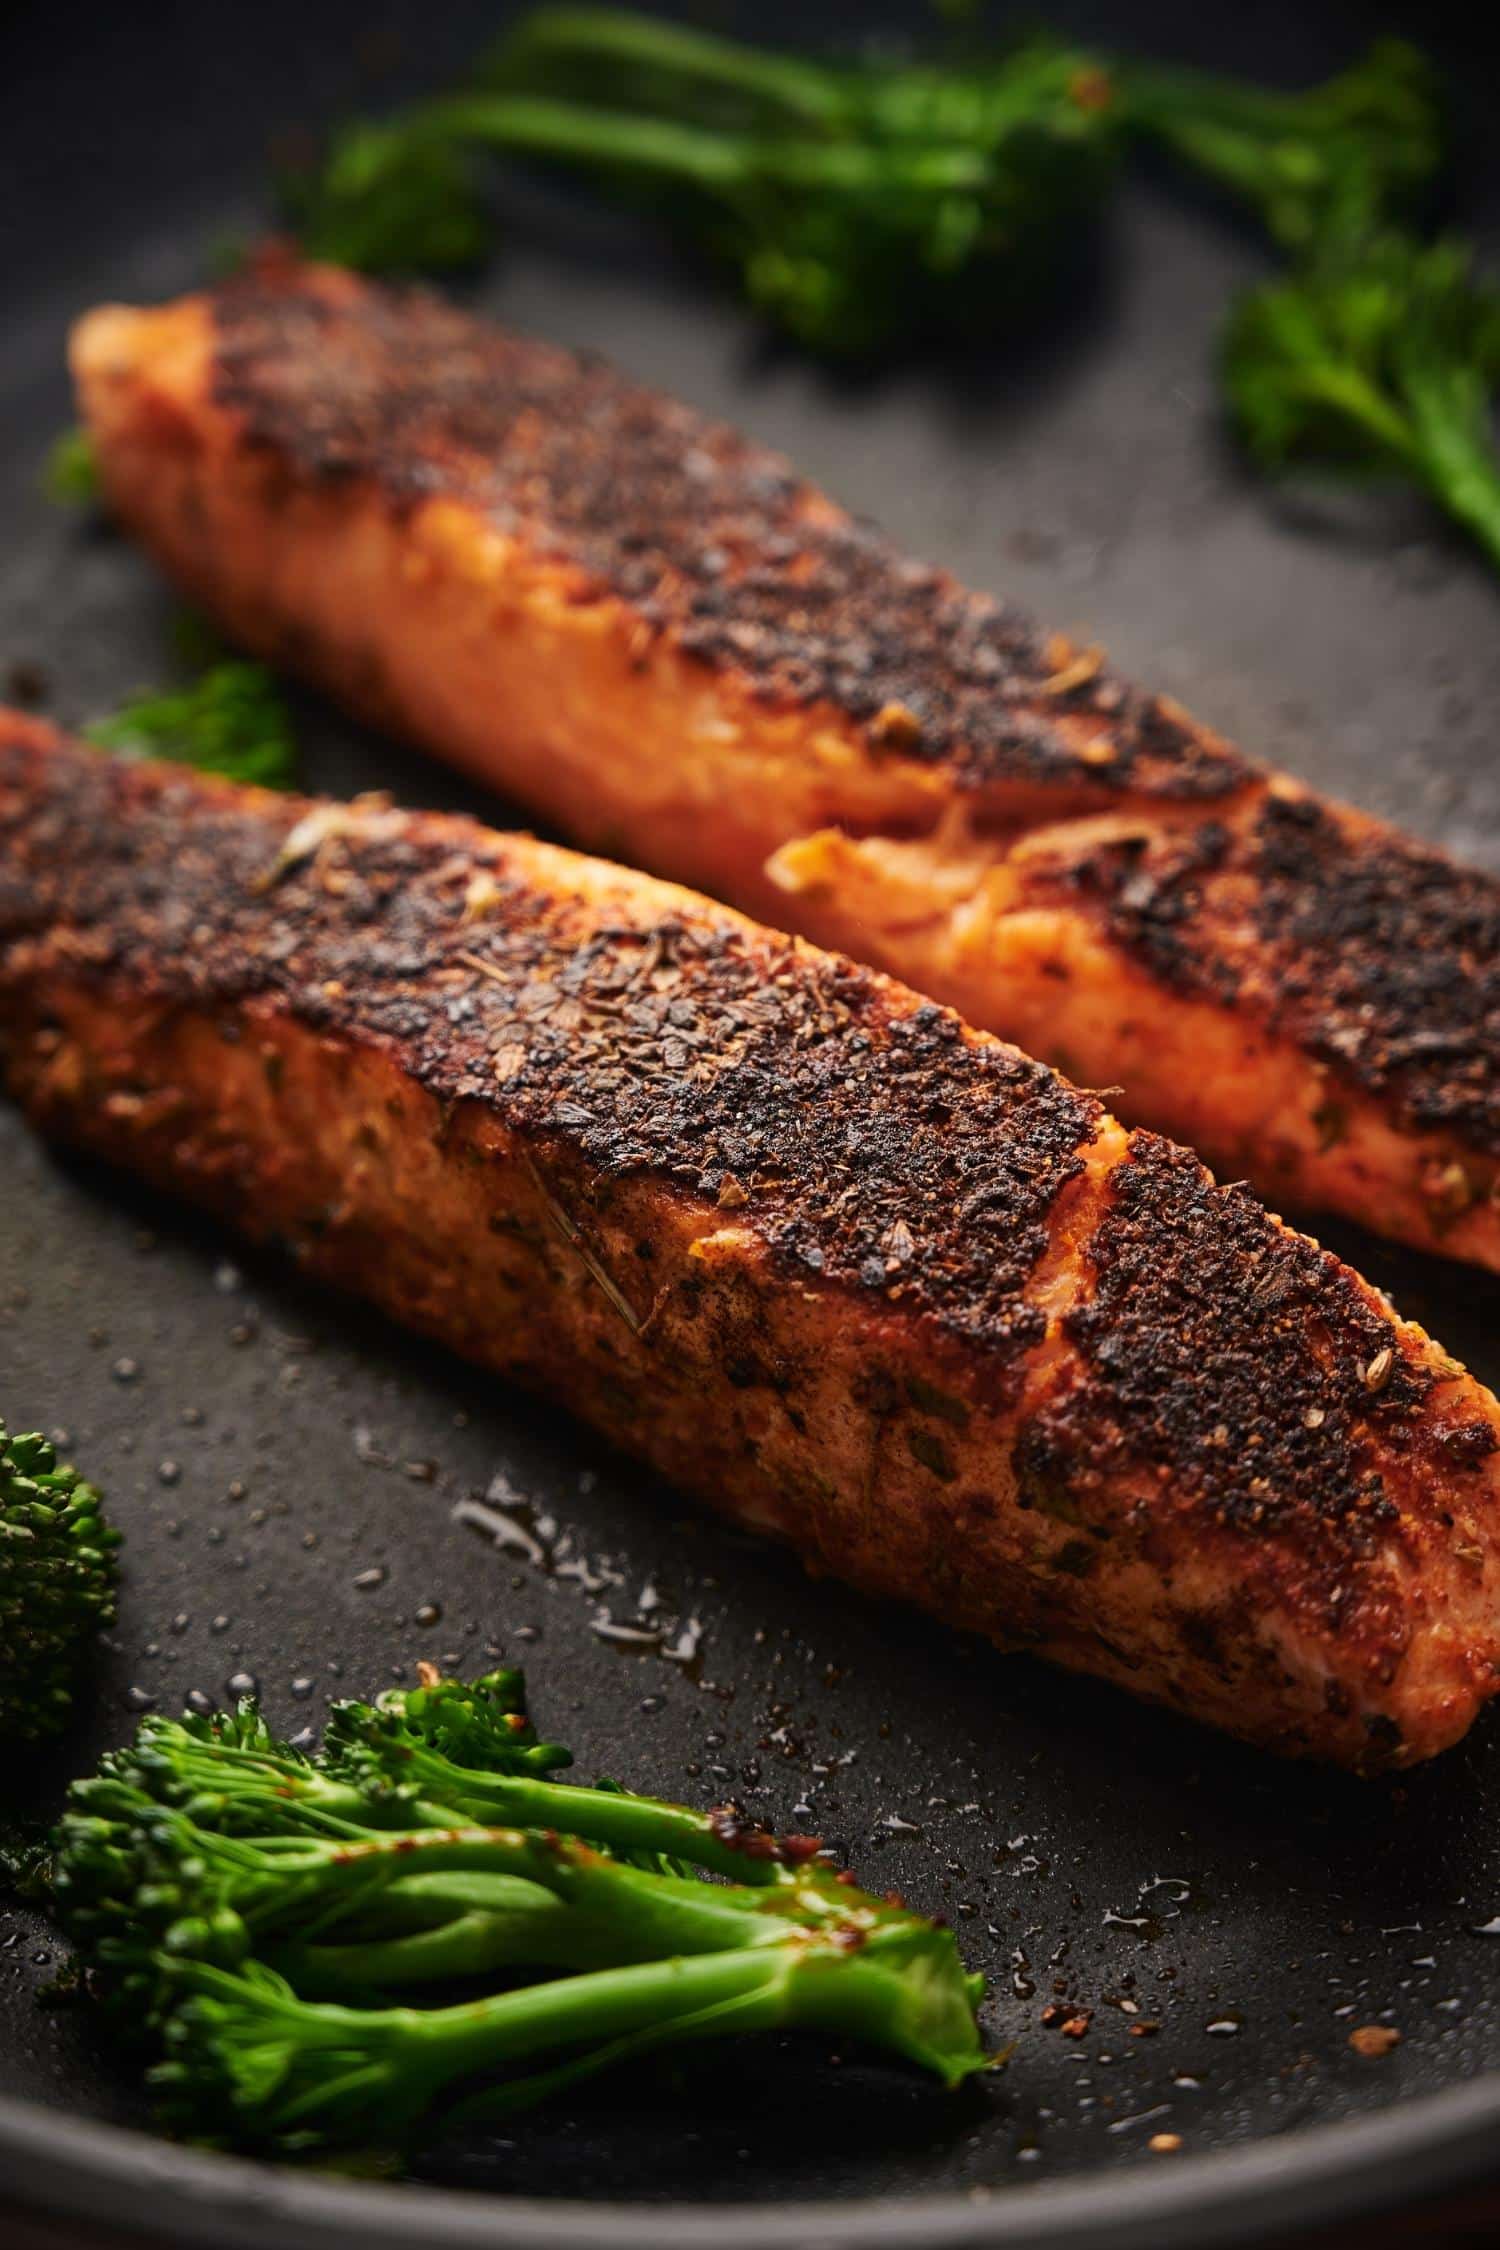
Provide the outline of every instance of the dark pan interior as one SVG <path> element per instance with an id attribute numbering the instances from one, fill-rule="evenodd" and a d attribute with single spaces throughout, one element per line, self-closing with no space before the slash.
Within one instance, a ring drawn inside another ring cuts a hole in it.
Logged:
<path id="1" fill-rule="evenodd" d="M 793 1560 L 713 1523 L 571 1425 L 104 1173 L 58 1160 L 0 1109 L 0 1413 L 54 1428 L 108 1489 L 130 1541 L 127 1594 L 94 1709 L 34 1791 L 127 1732 L 138 1710 L 258 1684 L 277 1725 L 315 1728 L 328 1698 L 410 1676 L 417 1660 L 525 1659 L 542 1724 L 575 1744 L 584 1770 L 818 1829 L 876 1883 L 950 1916 L 992 1985 L 992 2035 L 1019 2041 L 1010 2071 L 955 2102 L 863 2059 L 773 2041 L 601 2087 L 484 2144 L 435 2151 L 423 2176 L 465 2190 L 612 2204 L 758 2204 L 944 2194 L 1003 2223 L 1015 2189 L 1153 2169 L 1415 2101 L 1500 2067 L 1500 1721 L 1432 1768 L 1380 1785 L 1290 1769 L 806 1577 Z M 1260 752 L 1493 866 L 1500 863 L 1500 590 L 1411 503 L 1363 495 L 1277 501 L 1241 474 L 1215 425 L 1210 344 L 1226 293 L 1262 262 L 1252 239 L 1148 179 L 1131 187 L 1066 315 L 963 365 L 840 384 L 765 349 L 646 233 L 555 195 L 516 196 L 513 241 L 480 294 L 517 325 L 606 349 L 633 370 L 744 423 L 923 551 L 1091 638 Z M 100 296 L 162 295 L 197 278 L 215 238 L 251 222 L 271 130 L 439 80 L 496 28 L 494 5 L 300 8 L 271 0 L 251 11 L 45 7 L 13 15 L 0 59 L 5 348 L 0 360 L 0 670 L 72 722 L 169 670 L 172 601 L 128 546 L 37 498 L 37 463 L 70 412 L 59 360 L 68 316 Z M 90 2120 L 142 2122 L 141 2090 L 78 2008 L 34 2008 L 58 1961 L 44 1928 L 0 1906 L 0 2092 Z M 1359 8 L 1100 6 L 1051 11 L 1091 35 L 1301 80 L 1338 64 L 1371 28 Z M 1500 1284 L 1330 1228 L 1324 1233 L 1491 1382 L 1500 1379 Z M 442 771 L 299 697 L 309 783 L 336 793 L 380 785 L 422 805 L 478 801 Z M 1469 152 L 1455 195 L 1465 225 L 1500 236 L 1500 165 Z M 491 1493 L 519 1526 L 515 1552 L 452 1519 L 461 1499 Z M 1489 57 L 1461 44 L 1461 17 L 1426 14 L 1476 98 Z M 853 11 L 760 6 L 755 23 L 791 37 Z M 1402 2041 L 1379 2062 L 1350 2051 L 1351 2029 L 1393 2023 Z M 1080 2038 L 1038 2024 L 1054 1996 L 1092 2014 Z M 650 1628 L 646 1652 L 610 1637 L 618 1624 Z M 1158 2132 L 1181 2135 L 1180 2156 L 1149 2153 Z"/>

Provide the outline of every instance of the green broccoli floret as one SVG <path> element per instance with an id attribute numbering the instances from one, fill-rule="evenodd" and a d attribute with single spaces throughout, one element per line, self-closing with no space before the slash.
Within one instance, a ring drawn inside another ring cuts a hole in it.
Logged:
<path id="1" fill-rule="evenodd" d="M 58 1915 L 122 2032 L 154 2044 L 162 2058 L 150 2074 L 169 2122 L 192 2136 L 283 2153 L 402 2146 L 437 2127 L 510 2112 L 630 2054 L 738 2030 L 802 2024 L 870 2039 L 956 2083 L 985 2064 L 973 2016 L 983 1985 L 965 1974 L 951 1935 L 898 1905 L 860 1893 L 802 1841 L 780 1846 L 757 1830 L 666 1804 L 549 1780 L 566 1753 L 536 1740 L 515 1672 L 464 1686 L 444 1680 L 340 1711 L 329 1752 L 310 1758 L 274 1740 L 250 1706 L 212 1720 L 145 1718 L 132 1745 L 74 1787 L 56 1842 L 53 1888 Z M 712 1882 L 634 1862 L 635 1852 L 679 1841 L 738 1880 Z"/>
<path id="2" fill-rule="evenodd" d="M 291 787 L 296 774 L 296 747 L 286 707 L 270 673 L 259 664 L 235 660 L 215 664 L 191 685 L 180 689 L 142 694 L 84 730 L 88 740 L 121 756 L 182 763 L 244 783 L 273 788 Z"/>
<path id="3" fill-rule="evenodd" d="M 1389 231 L 1371 238 L 1336 242 L 1301 272 L 1247 293 L 1232 314 L 1224 344 L 1224 376 L 1235 420 L 1251 452 L 1272 469 L 1306 461 L 1406 478 L 1423 489 L 1470 533 L 1494 562 L 1500 563 L 1500 461 L 1496 449 L 1492 404 L 1500 384 L 1500 291 L 1475 279 L 1467 249 L 1451 240 L 1426 245 Z"/>
<path id="4" fill-rule="evenodd" d="M 114 1621 L 119 1534 L 105 1523 L 100 1494 L 71 1467 L 60 1465 L 54 1447 L 40 1434 L 10 1436 L 0 1422 L 0 1739 L 36 1741 L 56 1733 L 68 1719 L 80 1664 L 94 1634 Z"/>

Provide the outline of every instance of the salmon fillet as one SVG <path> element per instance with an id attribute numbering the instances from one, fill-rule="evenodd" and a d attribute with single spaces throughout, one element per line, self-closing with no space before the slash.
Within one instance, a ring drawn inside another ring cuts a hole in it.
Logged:
<path id="1" fill-rule="evenodd" d="M 1495 1688 L 1500 1657 L 1500 1408 L 1486 1391 L 1349 1269 L 1162 1138 L 1122 1130 L 1097 1098 L 895 982 L 665 883 L 458 818 L 289 799 L 73 746 L 33 720 L 0 717 L 0 1065 L 37 1126 L 191 1198 L 482 1364 L 552 1396 L 721 1511 L 792 1542 L 810 1565 L 1286 1751 L 1366 1766 L 1416 1761 L 1455 1740 Z"/>
<path id="2" fill-rule="evenodd" d="M 429 297 L 272 259 L 252 276 L 157 311 L 97 310 L 75 331 L 73 367 L 112 505 L 176 579 L 241 641 L 511 794 L 578 842 L 683 881 L 889 970 L 1089 1083 L 1117 1087 L 1124 1114 L 1197 1145 L 1225 1176 L 1247 1175 L 1275 1202 L 1340 1211 L 1401 1240 L 1500 1269 L 1500 884 L 1255 764 L 1171 704 L 1125 684 L 1101 661 L 899 553 L 760 449 L 592 360 L 507 334 Z"/>

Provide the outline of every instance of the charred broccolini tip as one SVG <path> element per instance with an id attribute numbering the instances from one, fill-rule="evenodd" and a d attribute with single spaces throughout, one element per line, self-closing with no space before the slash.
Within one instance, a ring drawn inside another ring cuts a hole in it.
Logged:
<path id="1" fill-rule="evenodd" d="M 68 1719 L 80 1665 L 93 1635 L 114 1621 L 119 1535 L 105 1520 L 101 1495 L 71 1467 L 61 1464 L 51 1443 L 38 1433 L 11 1436 L 0 1422 L 0 1738 L 27 1743 L 54 1735 Z"/>
<path id="2" fill-rule="evenodd" d="M 1255 211 L 1278 244 L 1298 252 L 1318 241 L 1405 214 L 1417 205 L 1443 163 L 1444 132 L 1435 74 L 1423 54 L 1405 41 L 1385 37 L 1349 68 L 1320 86 L 1294 93 L 1269 89 L 1208 72 L 1140 62 L 1121 67 L 1121 99 L 1132 129 L 1159 143 Z"/>
<path id="3" fill-rule="evenodd" d="M 858 356 L 914 336 L 987 327 L 1034 293 L 1055 267 L 1058 242 L 1101 192 L 1116 153 L 1116 112 L 1110 75 L 1092 54 L 1041 37 L 958 64 L 815 60 L 748 47 L 623 12 L 542 9 L 522 21 L 469 91 L 336 136 L 321 167 L 282 184 L 290 218 L 307 252 L 371 270 L 396 271 L 464 264 L 483 252 L 489 231 L 473 157 L 486 149 L 572 171 L 656 212 L 677 236 L 729 271 L 755 309 L 808 347 L 831 356 Z"/>
<path id="4" fill-rule="evenodd" d="M 800 1839 L 781 1845 L 741 1821 L 550 1779 L 567 1753 L 539 1741 L 526 1716 L 520 1674 L 504 1672 L 466 1687 L 447 1679 L 338 1711 L 324 1753 L 309 1758 L 274 1739 L 250 1705 L 213 1719 L 146 1717 L 131 1744 L 74 1787 L 55 1843 L 54 1894 L 59 1918 L 120 2029 L 158 2050 L 152 2077 L 169 2123 L 196 2137 L 283 2153 L 404 2145 L 426 2132 L 524 2107 L 631 2054 L 754 2028 L 803 2025 L 870 2039 L 956 2083 L 986 2065 L 974 2019 L 983 1984 L 965 1975 L 951 1935 L 899 1905 L 862 1894 Z M 740 1880 L 712 1881 L 664 1869 L 667 1851 Z"/>
<path id="5" fill-rule="evenodd" d="M 1273 470 L 1305 462 L 1406 478 L 1424 490 L 1468 531 L 1494 563 L 1500 566 L 1500 459 L 1496 447 L 1492 404 L 1500 387 L 1500 291 L 1475 277 L 1468 250 L 1451 240 L 1425 245 L 1396 232 L 1336 242 L 1302 271 L 1247 293 L 1234 311 L 1224 341 L 1224 375 L 1233 414 L 1248 447 Z"/>

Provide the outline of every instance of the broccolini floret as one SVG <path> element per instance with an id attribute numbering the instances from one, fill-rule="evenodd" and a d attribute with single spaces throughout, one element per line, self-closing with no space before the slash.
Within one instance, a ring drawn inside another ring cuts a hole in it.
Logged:
<path id="1" fill-rule="evenodd" d="M 295 779 L 296 749 L 288 711 L 271 674 L 261 665 L 240 659 L 215 663 L 187 687 L 143 693 L 85 729 L 86 739 L 121 756 L 181 763 L 249 785 L 288 788 Z"/>
<path id="2" fill-rule="evenodd" d="M 32 1742 L 53 1735 L 67 1722 L 81 1661 L 94 1634 L 114 1621 L 119 1535 L 105 1522 L 100 1494 L 71 1467 L 60 1464 L 54 1448 L 40 1433 L 10 1436 L 0 1422 L 0 1738 Z"/>
<path id="3" fill-rule="evenodd" d="M 465 1685 L 429 1677 L 417 1690 L 338 1708 L 324 1753 L 308 1757 L 273 1738 L 251 1706 L 212 1719 L 146 1717 L 134 1741 L 72 1790 L 55 1849 L 57 1913 L 119 2029 L 156 2047 L 151 2078 L 169 2124 L 197 2138 L 283 2153 L 401 2147 L 437 2129 L 513 2111 L 630 2055 L 752 2028 L 803 2025 L 869 2039 L 955 2083 L 986 2064 L 973 2017 L 983 1986 L 964 1973 L 952 1936 L 899 1905 L 862 1894 L 804 1839 L 777 1839 L 742 1820 L 552 1779 L 568 1753 L 536 1739 L 517 1672 Z M 666 1871 L 665 1853 L 720 1872 L 728 1881 Z"/>
<path id="4" fill-rule="evenodd" d="M 1273 470 L 1310 463 L 1405 478 L 1427 492 L 1500 564 L 1500 462 L 1494 429 L 1494 401 L 1500 389 L 1500 291 L 1475 277 L 1467 250 L 1453 241 L 1423 244 L 1400 233 L 1336 241 L 1301 271 L 1247 293 L 1232 314 L 1224 345 L 1224 375 L 1233 415 L 1251 452 Z"/>

